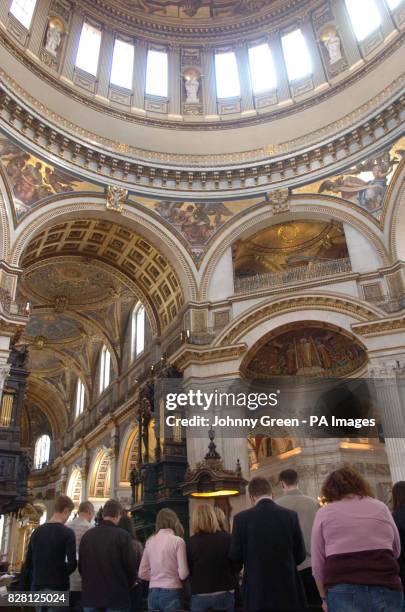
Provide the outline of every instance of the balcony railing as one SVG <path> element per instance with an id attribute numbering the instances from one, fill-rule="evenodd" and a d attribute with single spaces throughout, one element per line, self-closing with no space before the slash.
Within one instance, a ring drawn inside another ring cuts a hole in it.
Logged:
<path id="1" fill-rule="evenodd" d="M 264 273 L 242 278 L 235 279 L 235 294 L 243 293 L 256 290 L 265 289 L 270 289 L 284 286 L 295 283 L 323 277 L 330 276 L 351 271 L 351 264 L 349 258 L 342 258 L 338 259 L 314 263 L 310 263 L 304 266 L 298 266 L 285 271 Z"/>

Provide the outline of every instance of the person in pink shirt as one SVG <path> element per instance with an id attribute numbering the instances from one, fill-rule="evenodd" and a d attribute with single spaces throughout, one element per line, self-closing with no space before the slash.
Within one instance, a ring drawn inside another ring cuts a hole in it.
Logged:
<path id="1" fill-rule="evenodd" d="M 322 495 L 326 503 L 316 514 L 313 526 L 311 540 L 311 549 L 312 571 L 322 598 L 324 610 L 328 612 L 401 612 L 403 599 L 402 585 L 400 580 L 398 558 L 400 554 L 400 540 L 398 530 L 389 510 L 385 504 L 375 499 L 368 482 L 355 470 L 348 465 L 332 472 L 326 479 L 322 488 Z"/>
<path id="2" fill-rule="evenodd" d="M 148 606 L 149 610 L 158 610 L 162 612 L 171 612 L 183 609 L 182 592 L 182 582 L 189 576 L 189 570 L 187 562 L 186 547 L 183 537 L 184 533 L 182 526 L 175 512 L 169 509 L 161 509 L 157 515 L 155 528 L 156 532 L 146 543 L 138 573 L 138 577 L 149 582 Z"/>

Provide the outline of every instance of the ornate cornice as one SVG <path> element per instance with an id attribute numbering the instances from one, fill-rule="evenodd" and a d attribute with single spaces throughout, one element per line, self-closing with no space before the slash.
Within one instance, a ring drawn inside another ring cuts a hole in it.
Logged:
<path id="1" fill-rule="evenodd" d="M 175 354 L 170 357 L 170 363 L 172 364 L 181 371 L 191 364 L 198 364 L 198 365 L 222 362 L 237 359 L 245 352 L 247 348 L 245 344 L 237 344 L 239 345 L 202 348 L 197 346 L 183 345 Z"/>
<path id="2" fill-rule="evenodd" d="M 405 331 L 405 315 L 401 315 L 401 316 L 393 318 L 374 321 L 366 324 L 362 323 L 357 323 L 352 326 L 353 330 L 358 334 L 365 337 L 369 337 L 381 335 L 385 335 L 387 333 L 395 333 L 399 331 Z"/>
<path id="3" fill-rule="evenodd" d="M 183 197 L 203 197 L 215 193 L 216 197 L 227 197 L 264 192 L 287 184 L 291 187 L 335 174 L 394 141 L 402 132 L 402 117 L 405 110 L 405 94 L 393 100 L 385 107 L 348 131 L 342 131 L 333 138 L 319 145 L 307 146 L 300 153 L 283 153 L 281 144 L 277 155 L 275 148 L 262 149 L 262 155 L 268 154 L 266 159 L 254 164 L 249 163 L 244 153 L 237 156 L 184 156 L 149 153 L 150 161 L 133 159 L 138 154 L 146 155 L 146 151 L 113 152 L 102 145 L 87 144 L 83 138 L 90 138 L 89 134 L 76 126 L 83 133 L 81 139 L 71 131 L 62 118 L 53 114 L 53 122 L 49 123 L 38 113 L 47 112 L 41 105 L 33 112 L 3 85 L 0 89 L 0 115 L 5 131 L 44 157 L 58 158 L 61 166 L 97 182 L 108 179 L 139 193 Z M 374 105 L 371 100 L 368 109 L 370 113 Z M 204 162 L 210 166 L 193 165 Z M 352 116 L 354 122 L 357 115 L 355 110 Z M 238 167 L 232 164 L 239 160 Z"/>
<path id="4" fill-rule="evenodd" d="M 305 294 L 295 297 L 292 296 L 281 300 L 279 298 L 266 305 L 257 307 L 248 313 L 244 313 L 230 324 L 226 330 L 216 339 L 216 345 L 225 346 L 237 341 L 250 330 L 258 326 L 261 321 L 269 319 L 282 313 L 314 309 L 328 311 L 341 312 L 349 315 L 359 320 L 371 321 L 381 316 L 381 312 L 377 308 L 370 307 L 353 299 L 349 300 L 341 296 L 320 294 L 316 295 Z"/>

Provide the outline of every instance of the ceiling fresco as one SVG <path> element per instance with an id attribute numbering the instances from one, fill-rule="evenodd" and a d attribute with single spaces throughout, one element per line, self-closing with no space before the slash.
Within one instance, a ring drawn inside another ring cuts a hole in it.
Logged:
<path id="1" fill-rule="evenodd" d="M 77 178 L 49 164 L 21 148 L 8 138 L 0 135 L 0 162 L 3 168 L 12 194 L 16 218 L 19 221 L 35 206 L 54 194 L 66 194 L 78 191 L 92 191 L 99 192 L 104 191 L 102 187 Z"/>
<path id="2" fill-rule="evenodd" d="M 395 173 L 397 166 L 405 155 L 405 136 L 392 146 L 383 151 L 377 156 L 373 156 L 350 168 L 344 173 L 293 190 L 293 194 L 308 193 L 315 193 L 338 196 L 355 204 L 369 213 L 379 221 L 381 217 L 384 205 L 384 199 L 389 185 Z"/>
<path id="3" fill-rule="evenodd" d="M 298 266 L 310 266 L 315 263 L 320 263 L 348 257 L 348 252 L 342 224 L 337 222 L 298 221 L 274 225 L 265 229 L 245 240 L 237 242 L 233 248 L 233 256 L 235 276 L 240 277 L 270 272 L 281 272 L 292 269 Z"/>
<path id="4" fill-rule="evenodd" d="M 33 339 L 37 337 L 43 337 L 47 341 L 57 341 L 62 339 L 69 340 L 79 338 L 84 331 L 83 326 L 76 320 L 69 316 L 55 313 L 46 313 L 38 315 L 34 314 L 30 317 L 29 322 L 24 331 L 24 336 L 28 339 Z"/>
<path id="5" fill-rule="evenodd" d="M 367 358 L 365 351 L 351 339 L 335 331 L 318 327 L 304 326 L 299 329 L 294 328 L 285 331 L 268 342 L 257 351 L 247 368 L 247 375 L 252 378 L 266 378 L 272 376 L 310 376 L 341 377 L 355 371 L 365 363 Z"/>

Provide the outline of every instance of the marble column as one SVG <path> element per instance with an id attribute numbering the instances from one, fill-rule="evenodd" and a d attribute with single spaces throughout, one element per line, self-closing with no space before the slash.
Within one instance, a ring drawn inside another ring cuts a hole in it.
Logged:
<path id="1" fill-rule="evenodd" d="M 393 483 L 405 479 L 405 405 L 404 401 L 405 381 L 405 367 L 399 368 L 397 363 L 384 360 L 375 360 L 370 363 L 370 375 L 373 380 L 371 384 L 374 389 L 376 406 L 380 415 L 385 439 L 385 447 Z"/>

